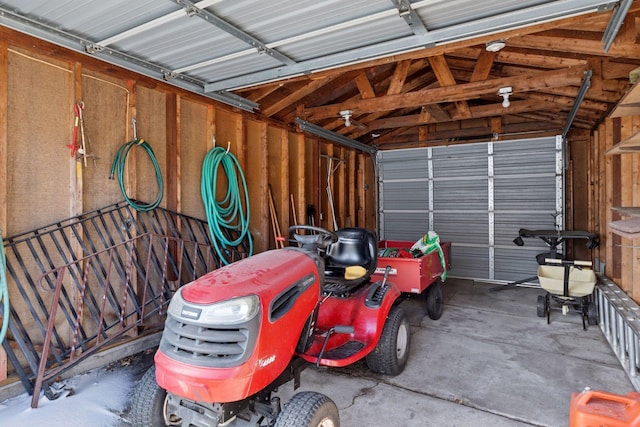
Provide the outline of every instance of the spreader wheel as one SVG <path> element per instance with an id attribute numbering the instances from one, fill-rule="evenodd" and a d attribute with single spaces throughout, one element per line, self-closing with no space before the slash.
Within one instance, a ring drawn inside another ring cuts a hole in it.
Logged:
<path id="1" fill-rule="evenodd" d="M 386 375 L 397 375 L 401 373 L 406 365 L 408 359 L 410 344 L 410 326 L 404 310 L 396 305 L 391 309 L 384 325 L 383 330 L 378 343 L 375 348 L 366 358 L 366 363 L 370 370 L 374 372 Z"/>
<path id="2" fill-rule="evenodd" d="M 587 312 L 587 318 L 588 324 L 592 326 L 598 324 L 598 312 L 596 304 L 594 301 L 592 301 L 588 303 Z"/>
<path id="3" fill-rule="evenodd" d="M 340 427 L 338 408 L 335 403 L 327 396 L 316 392 L 301 392 L 294 395 L 285 405 L 275 422 L 274 427 Z"/>
<path id="4" fill-rule="evenodd" d="M 546 300 L 545 296 L 541 295 L 540 294 L 537 298 L 537 316 L 540 317 L 545 317 L 546 315 Z"/>
<path id="5" fill-rule="evenodd" d="M 442 313 L 443 303 L 443 295 L 442 286 L 440 278 L 433 283 L 426 289 L 426 303 L 427 313 L 429 317 L 433 320 L 437 320 L 441 317 Z"/>
<path id="6" fill-rule="evenodd" d="M 151 366 L 143 376 L 136 387 L 132 403 L 131 416 L 131 425 L 139 427 L 154 427 L 174 425 L 181 425 L 181 420 L 166 420 L 165 411 L 166 413 L 166 402 L 167 392 L 156 383 L 155 374 L 155 366 Z"/>

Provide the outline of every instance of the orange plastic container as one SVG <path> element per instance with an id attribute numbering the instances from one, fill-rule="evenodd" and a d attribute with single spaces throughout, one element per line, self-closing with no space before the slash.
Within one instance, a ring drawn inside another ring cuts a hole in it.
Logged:
<path id="1" fill-rule="evenodd" d="M 635 392 L 631 392 L 626 395 L 619 395 L 601 391 L 588 389 L 580 393 L 573 393 L 571 397 L 569 423 L 569 427 L 640 427 L 640 393 Z"/>

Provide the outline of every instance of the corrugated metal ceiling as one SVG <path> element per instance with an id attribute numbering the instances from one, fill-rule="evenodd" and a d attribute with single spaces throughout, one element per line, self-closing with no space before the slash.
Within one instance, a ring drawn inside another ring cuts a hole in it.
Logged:
<path id="1" fill-rule="evenodd" d="M 76 50 L 86 52 L 107 61 L 144 74 L 249 110 L 258 106 L 232 96 L 226 90 L 244 87 L 420 48 L 591 11 L 597 8 L 609 8 L 618 2 L 607 0 L 494 0 L 489 2 L 473 0 L 353 0 L 346 2 L 342 0 L 206 0 L 192 3 L 188 0 L 12 0 L 0 2 L 0 24 Z"/>

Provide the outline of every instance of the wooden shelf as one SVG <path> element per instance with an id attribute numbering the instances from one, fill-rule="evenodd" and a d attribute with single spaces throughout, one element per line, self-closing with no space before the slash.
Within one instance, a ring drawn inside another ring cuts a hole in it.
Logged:
<path id="1" fill-rule="evenodd" d="M 611 232 L 625 238 L 632 239 L 640 238 L 640 217 L 633 217 L 630 219 L 609 222 L 609 227 Z"/>
<path id="2" fill-rule="evenodd" d="M 637 132 L 621 141 L 606 151 L 604 155 L 612 155 L 630 153 L 636 153 L 640 152 L 640 132 Z M 637 112 L 635 113 L 640 114 L 640 108 L 636 107 Z"/>
<path id="3" fill-rule="evenodd" d="M 631 115 L 636 115 L 640 114 L 640 80 L 633 84 L 633 85 L 621 99 L 614 109 L 612 111 L 609 116 L 612 118 L 617 117 L 621 117 Z"/>
<path id="4" fill-rule="evenodd" d="M 612 210 L 618 212 L 620 215 L 625 216 L 640 216 L 640 207 L 611 207 Z"/>

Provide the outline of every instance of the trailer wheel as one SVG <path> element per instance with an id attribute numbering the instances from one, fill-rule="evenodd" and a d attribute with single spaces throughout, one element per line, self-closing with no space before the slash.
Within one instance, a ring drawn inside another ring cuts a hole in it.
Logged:
<path id="1" fill-rule="evenodd" d="M 426 289 L 426 303 L 427 313 L 429 317 L 433 320 L 437 320 L 441 317 L 442 313 L 443 303 L 443 295 L 442 286 L 440 278 L 433 283 Z"/>
<path id="2" fill-rule="evenodd" d="M 171 420 L 168 423 L 165 419 L 165 408 L 167 393 L 156 383 L 155 376 L 155 366 L 151 366 L 143 376 L 137 385 L 134 394 L 130 416 L 132 425 L 138 427 L 155 427 L 171 425 L 181 425 L 180 420 Z"/>
<path id="3" fill-rule="evenodd" d="M 588 324 L 592 326 L 598 324 L 598 312 L 597 307 L 594 301 L 592 301 L 588 303 L 587 312 L 587 318 Z"/>
<path id="4" fill-rule="evenodd" d="M 401 373 L 406 365 L 408 359 L 410 344 L 410 326 L 404 310 L 396 305 L 391 309 L 384 325 L 383 330 L 378 343 L 372 352 L 365 358 L 368 368 L 374 372 L 382 374 L 395 376 Z"/>
<path id="5" fill-rule="evenodd" d="M 335 403 L 328 396 L 315 392 L 301 392 L 296 394 L 285 404 L 283 409 L 277 417 L 274 427 L 340 427 L 338 408 Z"/>
<path id="6" fill-rule="evenodd" d="M 546 313 L 546 300 L 545 296 L 541 295 L 540 294 L 537 298 L 537 316 L 540 317 L 545 317 Z"/>

